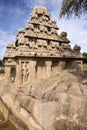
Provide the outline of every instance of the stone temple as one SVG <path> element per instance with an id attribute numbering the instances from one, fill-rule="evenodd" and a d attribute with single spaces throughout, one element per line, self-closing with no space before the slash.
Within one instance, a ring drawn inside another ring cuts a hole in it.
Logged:
<path id="1" fill-rule="evenodd" d="M 4 72 L 2 67 L 0 71 L 1 72 L 0 77 L 0 130 L 87 130 L 87 76 L 82 70 L 82 60 L 83 58 L 80 52 L 81 48 L 76 45 L 71 49 L 70 42 L 67 37 L 67 33 L 65 31 L 58 35 L 58 28 L 55 21 L 51 20 L 49 13 L 45 7 L 37 6 L 32 12 L 31 18 L 27 25 L 25 29 L 20 29 L 17 35 L 15 43 L 11 44 L 8 44 L 3 58 L 4 64 Z"/>
<path id="2" fill-rule="evenodd" d="M 62 34 L 58 34 L 58 28 L 55 20 L 51 20 L 50 17 L 50 15 L 48 11 L 45 7 L 38 6 L 33 9 L 31 17 L 25 29 L 20 29 L 17 34 L 15 43 L 11 44 L 8 44 L 4 55 L 5 73 L 6 76 L 10 82 L 19 84 L 23 84 L 29 82 L 33 81 L 31 80 L 43 79 L 55 75 L 59 72 L 61 72 L 65 69 L 82 69 L 82 56 L 80 52 L 80 47 L 76 45 L 75 46 L 72 50 L 70 43 L 70 42 L 67 38 L 67 33 L 65 32 L 60 33 Z"/>

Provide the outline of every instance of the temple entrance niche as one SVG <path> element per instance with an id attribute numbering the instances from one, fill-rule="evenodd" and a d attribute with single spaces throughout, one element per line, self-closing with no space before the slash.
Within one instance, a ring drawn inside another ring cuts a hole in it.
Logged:
<path id="1" fill-rule="evenodd" d="M 12 67 L 10 71 L 10 74 L 11 82 L 15 82 L 16 72 L 16 68 L 14 67 Z"/>
<path id="2" fill-rule="evenodd" d="M 57 60 L 52 60 L 52 75 L 54 75 L 58 73 L 58 67 L 59 61 Z"/>
<path id="3" fill-rule="evenodd" d="M 66 60 L 65 64 L 65 68 L 63 69 L 72 69 L 76 68 L 75 61 L 74 60 L 70 61 L 71 60 Z"/>
<path id="4" fill-rule="evenodd" d="M 36 68 L 37 74 L 37 79 L 44 78 L 46 78 L 46 69 L 45 60 L 39 60 L 38 59 Z"/>

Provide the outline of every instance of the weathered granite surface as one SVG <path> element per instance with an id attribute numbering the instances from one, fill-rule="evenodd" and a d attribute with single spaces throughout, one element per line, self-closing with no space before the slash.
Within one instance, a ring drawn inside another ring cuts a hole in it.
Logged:
<path id="1" fill-rule="evenodd" d="M 0 130 L 9 130 L 14 128 L 12 127 L 8 129 L 3 127 L 10 121 L 16 128 L 13 129 L 24 130 L 87 130 L 87 77 L 82 71 L 82 60 L 83 58 L 80 51 L 82 49 L 77 45 L 72 49 L 69 43 L 70 43 L 67 37 L 67 33 L 63 32 L 60 34 L 57 33 L 58 28 L 55 21 L 50 19 L 49 13 L 45 7 L 35 7 L 32 13 L 31 18 L 27 25 L 25 29 L 20 29 L 17 35 L 15 43 L 11 44 L 8 44 L 5 52 L 4 59 L 4 71 L 0 70 L 1 75 L 0 76 L 0 111 L 4 117 L 1 116 L 0 120 L 0 127 L 2 127 Z"/>
<path id="2" fill-rule="evenodd" d="M 6 105 L 9 112 L 7 112 L 7 118 L 12 121 L 13 121 L 14 125 L 16 124 L 18 128 L 25 130 L 35 130 L 68 130 L 66 129 L 73 130 L 87 130 L 87 76 L 81 72 L 77 72 L 76 70 L 66 70 L 54 76 L 43 80 L 39 80 L 35 81 L 30 84 L 26 84 L 20 87 L 19 89 L 14 86 L 10 84 L 4 84 L 3 86 L 3 83 L 0 85 L 0 97 L 2 101 Z M 3 78 L 2 81 L 3 82 Z"/>

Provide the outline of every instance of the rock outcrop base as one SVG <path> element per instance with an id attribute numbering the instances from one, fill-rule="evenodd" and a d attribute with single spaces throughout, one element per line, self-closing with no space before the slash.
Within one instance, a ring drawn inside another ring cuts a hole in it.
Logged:
<path id="1" fill-rule="evenodd" d="M 30 84 L 26 84 L 17 88 L 15 88 L 15 83 L 12 87 L 10 83 L 6 87 L 5 83 L 1 85 L 0 89 L 1 94 L 0 99 L 1 97 L 1 103 L 5 106 L 1 105 L 5 108 L 4 111 L 5 118 L 9 119 L 18 129 L 23 130 L 73 130 L 87 130 L 87 77 L 83 72 L 79 72 L 75 70 L 65 70 L 65 71 L 47 79 L 34 81 Z"/>

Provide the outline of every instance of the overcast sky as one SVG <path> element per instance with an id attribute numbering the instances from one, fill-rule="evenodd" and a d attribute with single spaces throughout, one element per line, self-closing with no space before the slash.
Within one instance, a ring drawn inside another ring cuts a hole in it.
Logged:
<path id="1" fill-rule="evenodd" d="M 81 51 L 83 52 L 87 52 L 87 20 L 87 15 L 85 16 L 81 16 L 81 18 L 77 19 L 72 18 L 68 20 L 63 19 L 59 19 L 59 13 L 61 5 L 61 1 L 63 0 L 0 0 L 0 58 L 2 58 L 6 47 L 7 43 L 10 43 L 15 42 L 15 38 L 17 33 L 20 28 L 25 28 L 26 25 L 29 20 L 31 13 L 31 12 L 34 7 L 34 6 L 39 5 L 46 6 L 50 13 L 51 18 L 55 20 L 56 20 L 57 24 L 59 28 L 59 33 L 63 32 L 61 31 L 66 31 L 68 33 L 68 37 L 71 42 L 70 44 L 72 45 L 72 46 L 76 44 L 80 45 L 82 49 Z"/>

